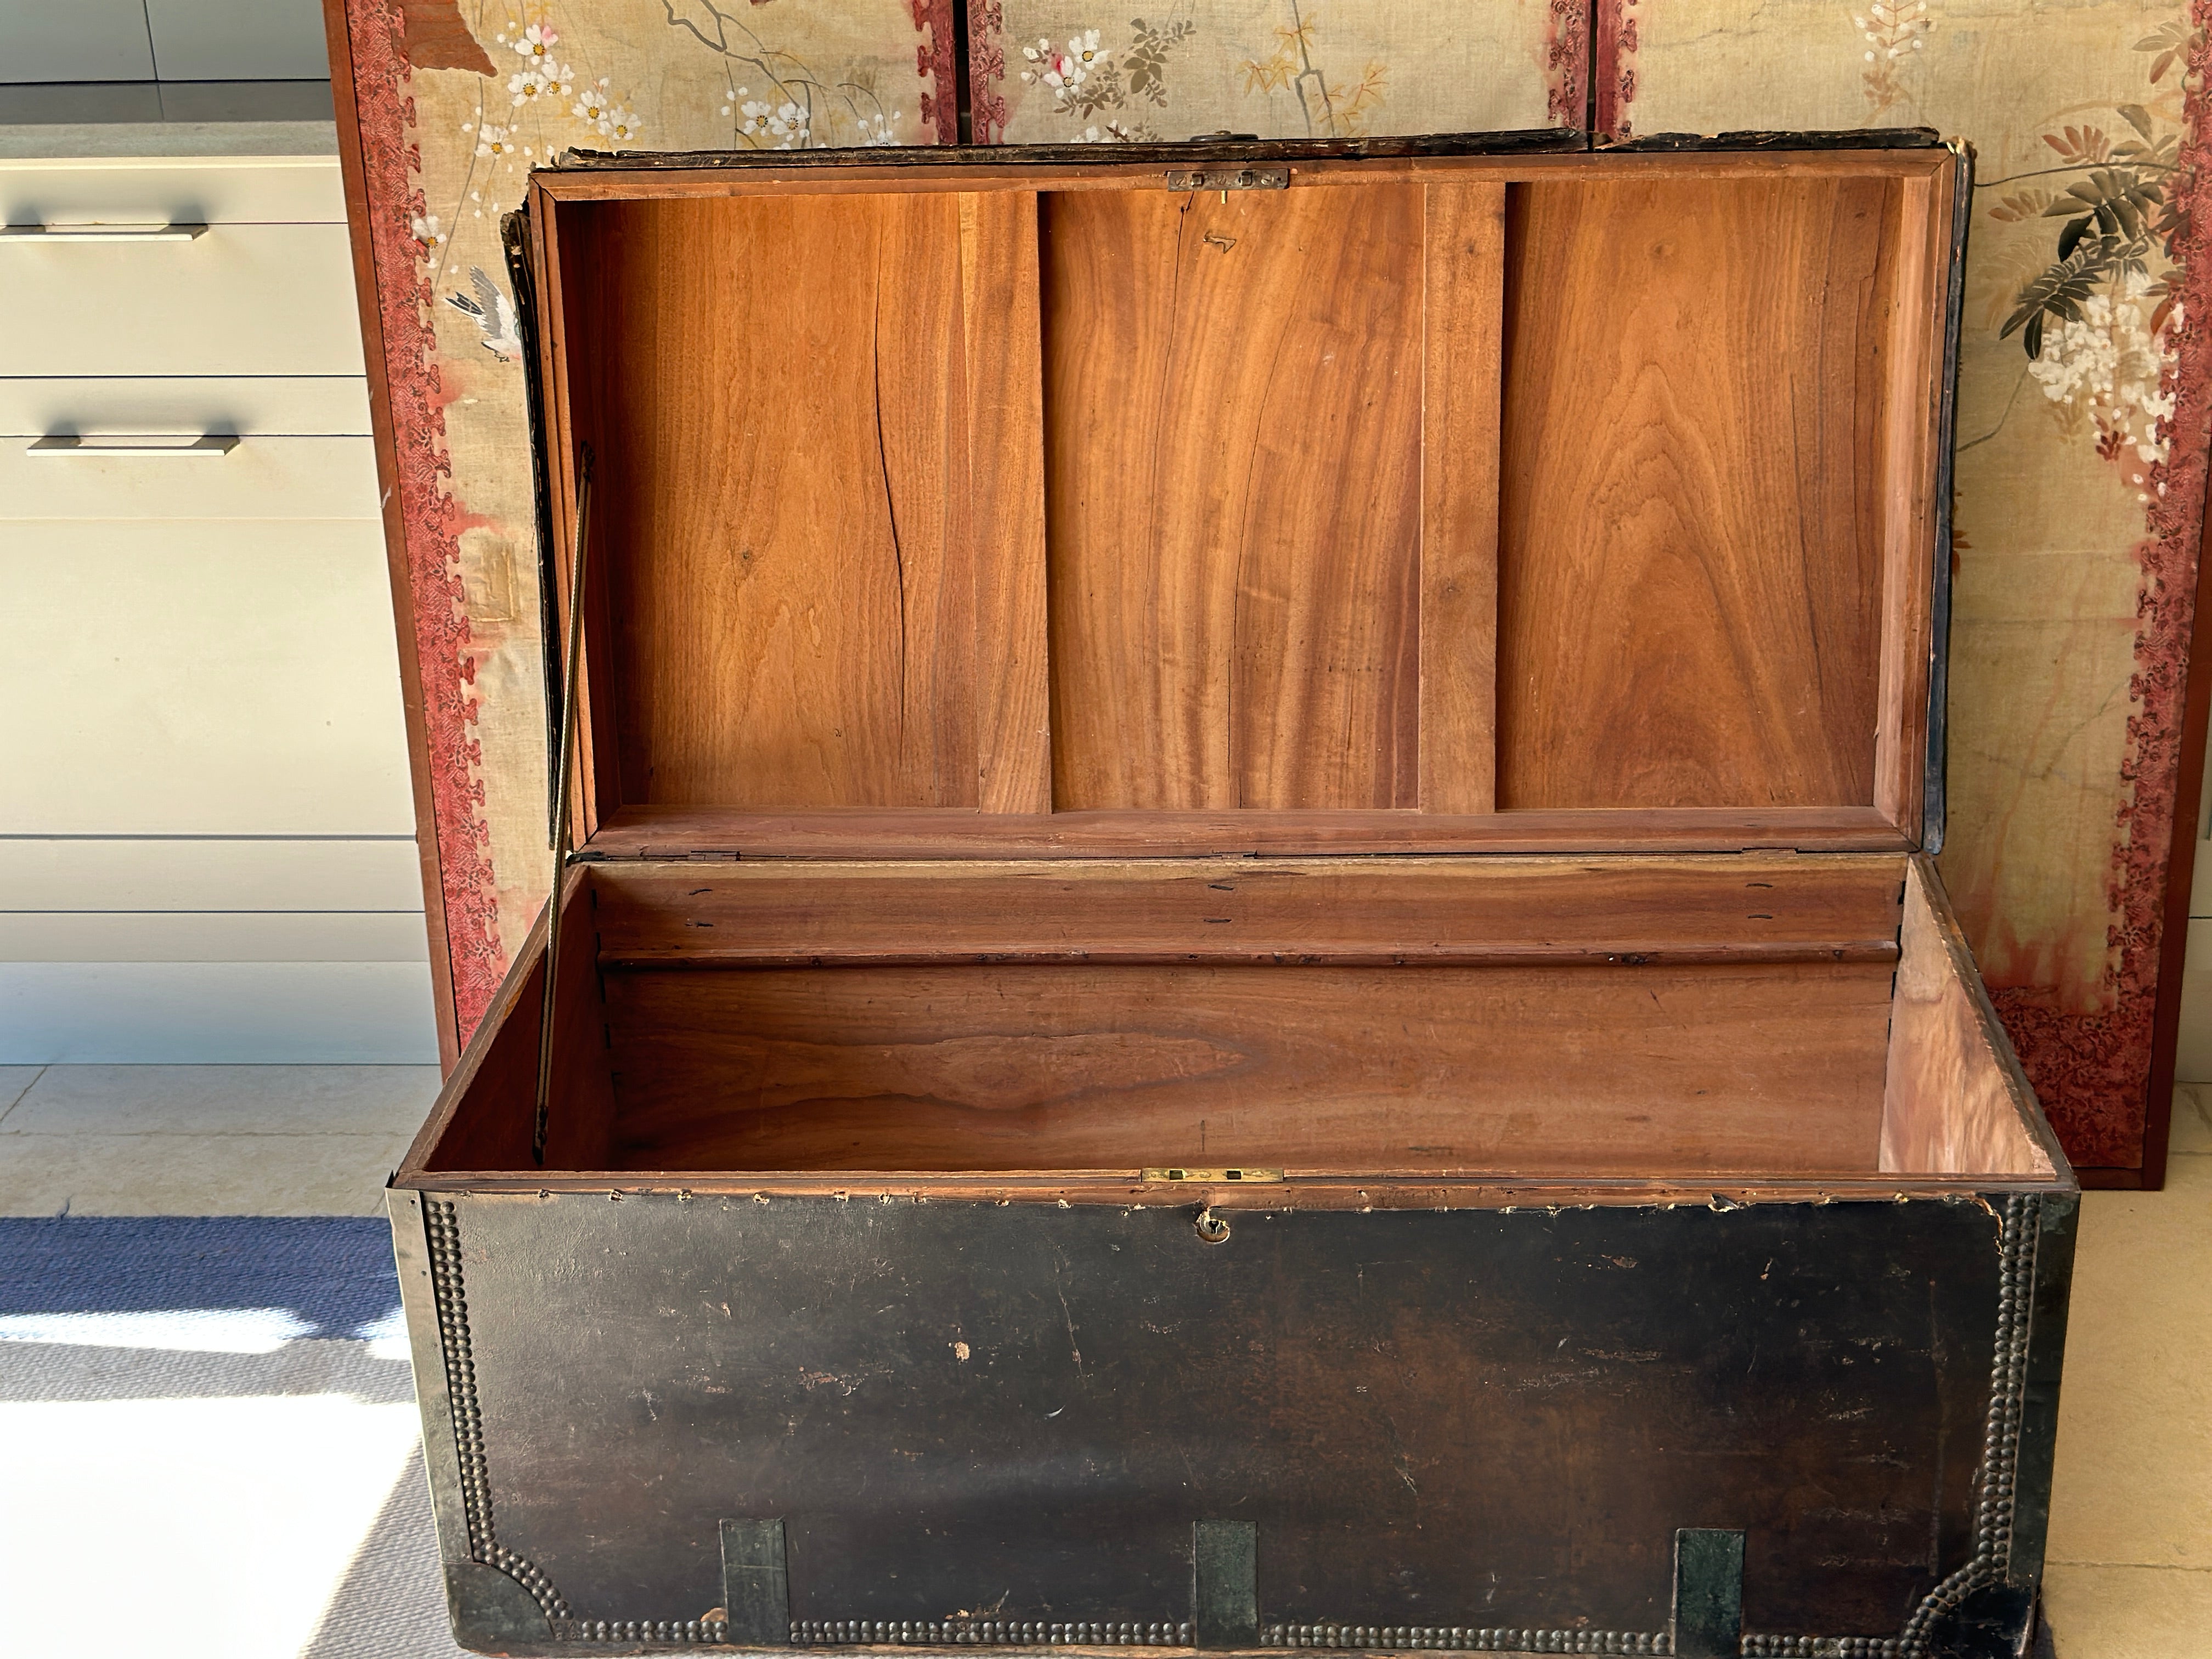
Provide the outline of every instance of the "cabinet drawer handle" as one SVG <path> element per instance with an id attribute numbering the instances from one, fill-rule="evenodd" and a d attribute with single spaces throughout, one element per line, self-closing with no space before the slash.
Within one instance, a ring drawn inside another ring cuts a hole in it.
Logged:
<path id="1" fill-rule="evenodd" d="M 236 447 L 241 440 L 234 434 L 211 433 L 195 437 L 184 435 L 106 435 L 50 434 L 36 439 L 27 447 L 27 453 L 37 456 L 222 457 Z"/>
<path id="2" fill-rule="evenodd" d="M 35 224 L 0 226 L 0 240 L 24 241 L 170 242 L 194 240 L 210 229 L 206 223 L 170 222 L 155 224 Z"/>

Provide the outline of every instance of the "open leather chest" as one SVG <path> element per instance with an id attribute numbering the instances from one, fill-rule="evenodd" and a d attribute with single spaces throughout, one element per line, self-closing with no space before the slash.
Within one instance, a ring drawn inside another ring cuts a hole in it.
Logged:
<path id="1" fill-rule="evenodd" d="M 1850 1656 L 2014 1653 L 2035 1616 L 2076 1188 L 1993 1017 L 1938 878 L 1950 391 L 1966 162 L 1943 147 L 1506 155 L 1435 143 L 588 159 L 538 173 L 512 234 L 537 360 L 540 471 L 575 684 L 557 927 L 544 918 L 390 1191 L 449 1591 L 461 1641 L 505 1654 L 881 1645 Z"/>

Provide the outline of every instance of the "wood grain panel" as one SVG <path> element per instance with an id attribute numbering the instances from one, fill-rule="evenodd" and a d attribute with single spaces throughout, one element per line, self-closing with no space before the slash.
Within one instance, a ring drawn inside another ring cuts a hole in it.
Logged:
<path id="1" fill-rule="evenodd" d="M 1041 813 L 1051 811 L 1050 727 L 1047 614 L 1037 198 L 1034 192 L 1000 192 L 959 197 L 970 533 L 977 547 L 977 634 L 982 678 L 978 796 L 986 812 Z"/>
<path id="2" fill-rule="evenodd" d="M 1884 179 L 1804 178 L 1769 180 L 1537 183 L 1510 192 L 1499 613 L 1499 803 L 1508 808 L 1870 804 L 1874 799 L 1891 342 L 1888 327 L 1896 187 Z"/>
<path id="3" fill-rule="evenodd" d="M 1878 856 L 1575 859 L 1542 858 L 1121 861 L 982 861 L 834 864 L 749 861 L 717 867 L 606 867 L 598 872 L 599 949 L 606 963 L 786 964 L 945 959 L 1344 961 L 1680 961 L 1716 958 L 1894 960 L 1902 860 Z"/>
<path id="4" fill-rule="evenodd" d="M 615 1048 L 618 1168 L 1048 1170 L 1237 1163 L 1317 1170 L 1656 1174 L 1683 1170 L 1776 1172 L 1870 1165 L 1879 1138 L 1890 967 L 1874 965 L 1635 968 L 959 966 L 612 973 L 606 977 Z"/>
<path id="5" fill-rule="evenodd" d="M 1956 179 L 1948 173 L 1899 181 L 1893 289 L 1896 307 L 1885 478 L 1885 592 L 1875 802 L 1915 839 L 1922 841 L 1929 732 L 1933 584 L 1939 529 L 1938 464 L 1942 441 L 1942 363 L 1948 298 L 1949 234 Z"/>
<path id="6" fill-rule="evenodd" d="M 613 670 L 591 696 L 600 782 L 593 844 L 781 851 L 905 854 L 1538 846 L 1897 846 L 1918 733 L 1901 714 L 1925 604 L 1909 604 L 1928 501 L 1901 473 L 1926 461 L 1899 427 L 1925 404 L 1931 240 L 1940 156 L 1798 164 L 1655 161 L 1302 167 L 1293 190 L 1171 196 L 1132 167 L 839 169 L 630 179 L 651 199 L 611 200 L 605 181 L 562 180 L 553 378 L 576 386 L 574 435 L 601 446 L 614 636 L 592 646 Z"/>
<path id="7" fill-rule="evenodd" d="M 1981 986 L 1961 929 L 1927 860 L 1909 861 L 1881 1139 L 1881 1167 L 1884 1171 L 2051 1176 L 2057 1165 L 2030 1087 Z"/>
<path id="8" fill-rule="evenodd" d="M 1419 805 L 1429 813 L 1486 813 L 1494 811 L 1498 500 L 1502 357 L 1504 190 L 1501 185 L 1465 183 L 1426 185 L 1423 516 L 1420 559 Z"/>
<path id="9" fill-rule="evenodd" d="M 1418 798 L 1424 205 L 1418 185 L 1381 185 L 1363 191 L 1175 195 L 1146 190 L 1044 198 L 1046 493 L 1050 544 L 1054 802 L 1062 808 L 1411 808 Z"/>
<path id="10" fill-rule="evenodd" d="M 589 210 L 588 236 L 563 228 L 575 295 L 563 317 L 581 396 L 572 417 L 601 458 L 595 515 L 603 535 L 623 799 L 792 806 L 975 805 L 978 800 L 977 574 L 966 522 L 960 205 L 953 197 L 612 202 Z"/>
<path id="11" fill-rule="evenodd" d="M 536 447 L 541 453 L 550 507 L 540 566 L 550 665 L 565 689 L 558 694 L 549 679 L 547 703 L 565 692 L 567 649 L 570 639 L 583 455 L 578 446 L 579 429 L 591 434 L 607 380 L 595 342 L 584 330 L 570 338 L 571 314 L 582 315 L 586 286 L 601 270 L 592 244 L 609 216 L 590 209 L 557 211 L 546 194 L 542 174 L 532 181 L 530 258 L 538 300 L 536 339 L 543 407 Z M 605 568 L 610 539 L 604 512 L 590 527 L 589 562 L 602 573 L 585 597 L 581 663 L 577 666 L 571 844 L 581 845 L 623 805 L 614 700 L 612 629 Z M 557 765 L 558 731 L 548 731 L 549 773 Z"/>

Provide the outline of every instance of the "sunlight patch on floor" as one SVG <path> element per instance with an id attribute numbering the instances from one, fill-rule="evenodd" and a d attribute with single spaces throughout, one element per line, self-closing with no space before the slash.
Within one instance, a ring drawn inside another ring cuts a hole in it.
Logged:
<path id="1" fill-rule="evenodd" d="M 307 1642 L 406 1462 L 419 1425 L 412 1404 L 369 1404 L 340 1395 L 0 1403 L 0 1444 L 8 1447 L 7 1502 L 0 1504 L 0 1605 L 8 1608 L 9 1650 L 52 1658 L 108 1650 L 157 1635 L 165 1659 L 294 1659 Z"/>

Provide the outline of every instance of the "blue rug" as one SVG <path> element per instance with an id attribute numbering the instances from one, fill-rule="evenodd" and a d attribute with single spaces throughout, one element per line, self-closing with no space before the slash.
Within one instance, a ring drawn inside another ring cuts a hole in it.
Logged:
<path id="1" fill-rule="evenodd" d="M 264 1352 L 300 1339 L 399 1342 L 399 1307 L 388 1225 L 374 1218 L 0 1218 L 0 1340 L 204 1352 Z"/>
<path id="2" fill-rule="evenodd" d="M 359 1340 L 379 1333 L 399 1307 L 389 1225 L 376 1218 L 0 1218 L 0 1315 L 283 1309 L 295 1316 L 301 1337 Z"/>
<path id="3" fill-rule="evenodd" d="M 400 1406 L 413 1400 L 388 1224 L 377 1218 L 0 1218 L 0 1401 L 112 1402 L 342 1395 L 368 1403 Z M 321 1622 L 298 1659 L 463 1659 L 446 1626 L 437 1546 L 418 1451 L 401 1474 L 354 1559 L 334 1578 Z M 91 1659 L 130 1648 L 88 1635 L 87 1646 L 40 1659 Z"/>

